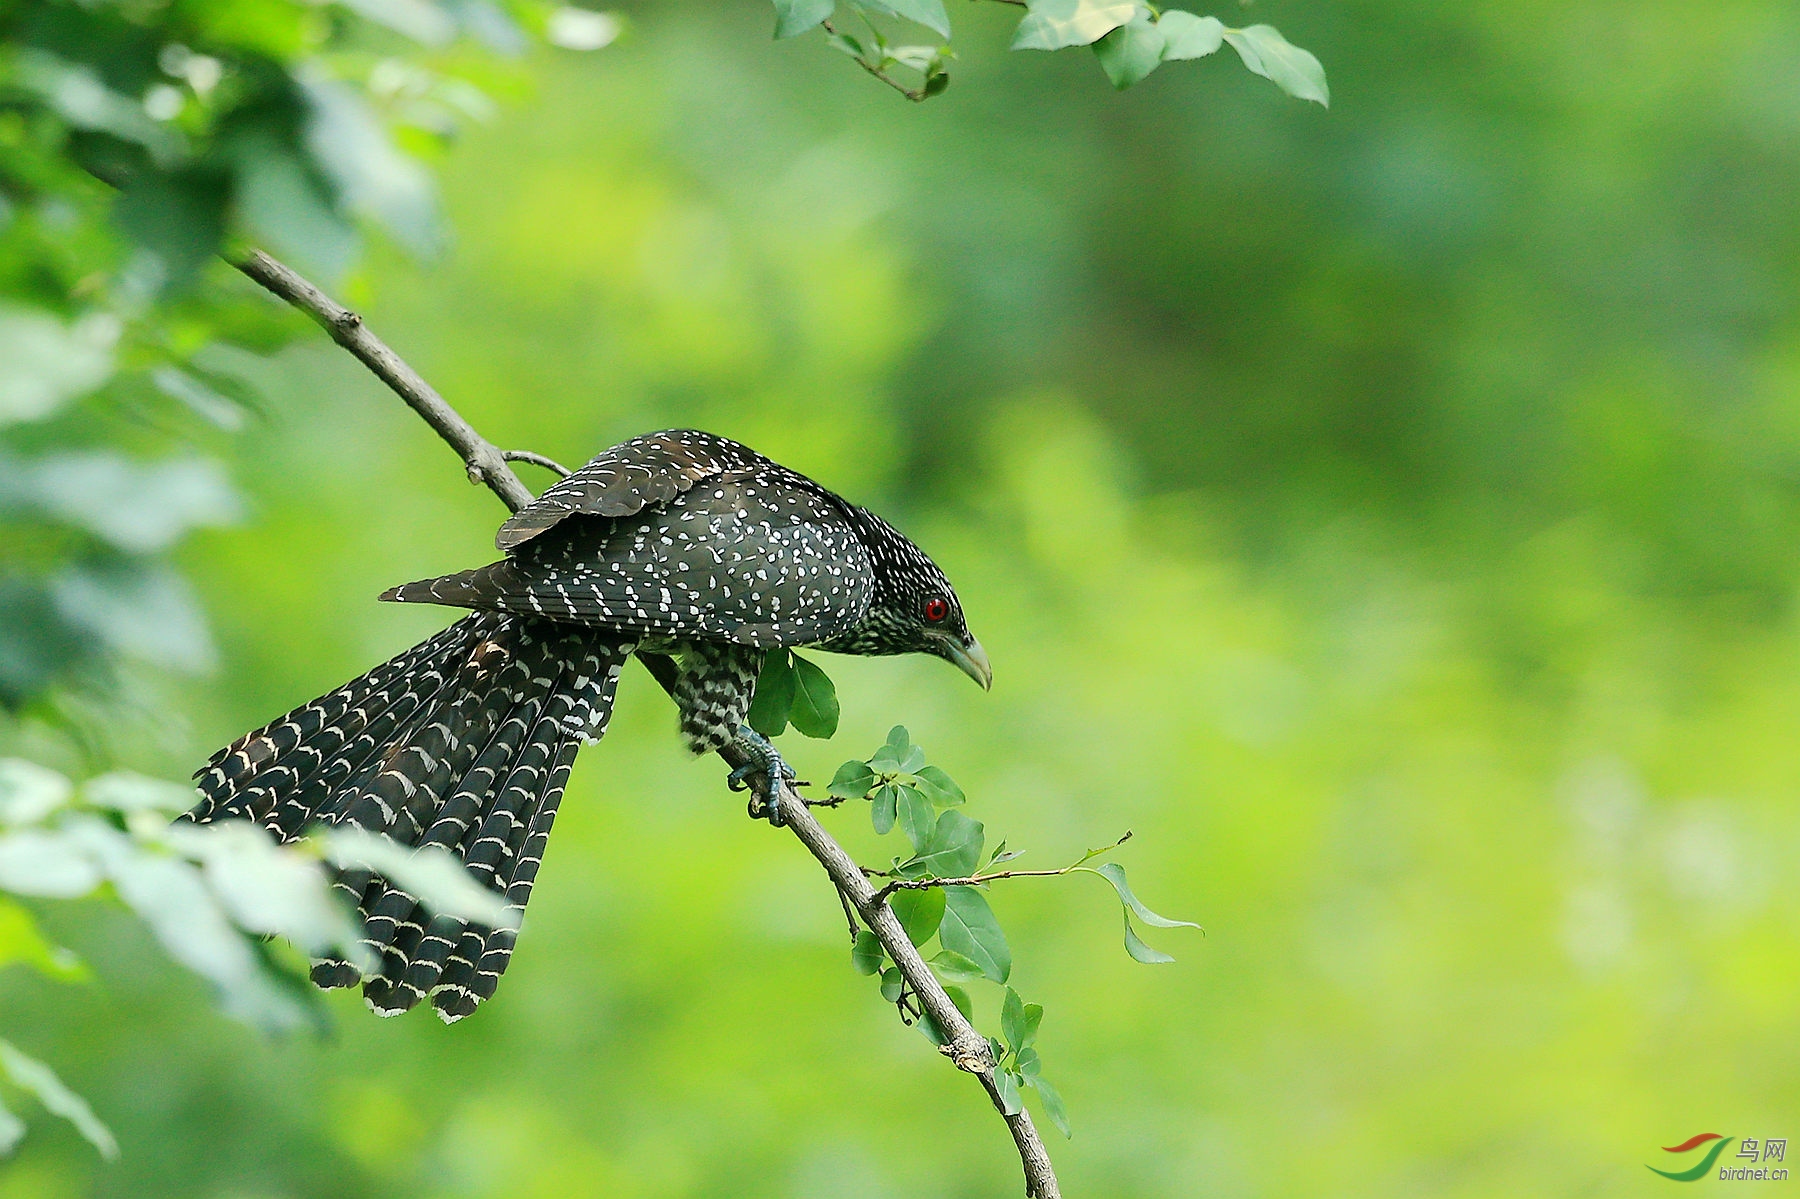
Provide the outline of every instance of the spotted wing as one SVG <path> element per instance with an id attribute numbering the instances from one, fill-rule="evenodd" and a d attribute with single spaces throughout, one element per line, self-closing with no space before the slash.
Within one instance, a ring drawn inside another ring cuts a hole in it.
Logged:
<path id="1" fill-rule="evenodd" d="M 728 472 L 691 487 L 667 504 L 624 517 L 582 516 L 563 520 L 519 548 L 510 559 L 478 569 L 399 587 L 382 598 L 516 612 L 595 627 L 652 635 L 698 636 L 758 646 L 803 645 L 830 639 L 859 622 L 873 600 L 873 571 L 868 553 L 835 497 L 798 477 L 753 470 Z"/>
<path id="2" fill-rule="evenodd" d="M 548 490 L 504 523 L 496 536 L 496 548 L 509 553 L 573 515 L 623 517 L 668 504 L 700 482 L 729 471 L 776 465 L 736 441 L 693 430 L 669 430 L 640 436 L 610 448 Z"/>

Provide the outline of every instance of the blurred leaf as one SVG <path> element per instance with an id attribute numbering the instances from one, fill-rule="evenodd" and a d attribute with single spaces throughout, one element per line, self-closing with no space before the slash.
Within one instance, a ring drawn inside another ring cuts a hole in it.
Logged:
<path id="1" fill-rule="evenodd" d="M 1038 1093 L 1046 1114 L 1057 1129 L 1067 1138 L 1073 1137 L 1061 1095 L 1039 1074 L 1025 1076 L 1026 1084 L 1034 1088 Z"/>
<path id="2" fill-rule="evenodd" d="M 1146 964 L 1158 964 L 1174 962 L 1174 958 L 1149 946 L 1140 939 L 1132 926 L 1129 913 L 1124 916 L 1124 941 L 1129 955 L 1136 961 Z"/>
<path id="3" fill-rule="evenodd" d="M 1133 0 L 1118 2 L 1114 0 L 1030 0 L 1027 15 L 1021 20 L 1011 44 L 1013 50 L 1052 50 L 1089 44 L 1130 21 L 1143 10 L 1143 5 Z"/>
<path id="4" fill-rule="evenodd" d="M 914 861 L 923 865 L 932 876 L 943 878 L 963 877 L 972 874 L 979 861 L 984 838 L 983 825 L 956 811 L 945 811 L 938 819 L 930 837 L 918 851 Z"/>
<path id="5" fill-rule="evenodd" d="M 329 286 L 347 271 L 360 249 L 356 232 L 337 210 L 333 198 L 305 163 L 272 137 L 256 136 L 238 142 L 235 155 L 238 216 L 248 231 L 274 254 Z"/>
<path id="6" fill-rule="evenodd" d="M 835 8 L 835 0 L 774 0 L 777 18 L 774 36 L 778 39 L 789 38 L 808 31 L 830 17 Z"/>
<path id="7" fill-rule="evenodd" d="M 1178 10 L 1166 10 L 1158 18 L 1156 24 L 1164 39 L 1163 57 L 1165 61 L 1198 59 L 1216 52 L 1222 46 L 1224 29 L 1222 22 L 1212 17 L 1199 17 L 1191 13 Z"/>
<path id="8" fill-rule="evenodd" d="M 1181 927 L 1202 928 L 1197 923 L 1172 919 L 1161 916 L 1147 908 L 1134 894 L 1128 884 L 1124 867 L 1116 863 L 1105 863 L 1090 869 L 1104 878 L 1112 885 L 1122 901 L 1146 923 L 1156 927 L 1168 928 Z"/>
<path id="9" fill-rule="evenodd" d="M 371 21 L 428 46 L 440 47 L 449 43 L 456 34 L 456 25 L 443 9 L 428 0 L 338 0 L 346 8 Z"/>
<path id="10" fill-rule="evenodd" d="M 14 304 L 0 304 L 0 369 L 0 427 L 13 422 L 38 420 L 53 414 L 67 402 L 93 391 L 110 377 L 114 368 L 114 349 L 122 332 L 119 320 L 109 313 L 92 312 L 66 324 L 51 313 Z"/>
<path id="11" fill-rule="evenodd" d="M 850 761 L 840 765 L 828 787 L 828 795 L 848 799 L 863 799 L 875 782 L 875 775 L 866 762 Z"/>
<path id="12" fill-rule="evenodd" d="M 369 216 L 384 226 L 400 243 L 417 255 L 436 251 L 440 238 L 436 201 L 430 178 L 421 165 L 400 152 L 365 99 L 350 87 L 314 71 L 302 71 L 301 78 L 310 113 L 304 141 L 310 154 L 337 187 L 350 210 Z"/>
<path id="13" fill-rule="evenodd" d="M 777 737 L 786 730 L 795 695 L 796 679 L 789 651 L 783 648 L 767 650 L 753 693 L 752 703 L 747 716 L 747 724 L 767 738 Z"/>
<path id="14" fill-rule="evenodd" d="M 240 431 L 245 423 L 244 410 L 237 402 L 220 393 L 194 374 L 169 364 L 152 368 L 149 376 L 155 387 L 165 395 L 182 403 L 195 413 L 215 426 L 228 432 Z"/>
<path id="15" fill-rule="evenodd" d="M 897 816 L 898 788 L 891 784 L 883 784 L 875 793 L 871 802 L 871 817 L 874 830 L 878 835 L 886 835 L 893 827 Z"/>
<path id="16" fill-rule="evenodd" d="M 957 784 L 941 769 L 935 766 L 923 766 L 917 770 L 915 784 L 934 804 L 944 807 L 959 805 L 966 801 L 966 796 Z"/>
<path id="17" fill-rule="evenodd" d="M 889 897 L 888 903 L 901 923 L 913 945 L 921 946 L 937 932 L 946 908 L 944 892 L 939 888 L 909 889 L 897 891 Z"/>
<path id="18" fill-rule="evenodd" d="M 914 787 L 900 784 L 897 788 L 897 807 L 898 821 L 916 852 L 922 849 L 931 838 L 935 825 L 935 812 L 927 799 Z"/>
<path id="19" fill-rule="evenodd" d="M 26 1129 L 24 1122 L 7 1108 L 4 1103 L 0 1103 L 0 1158 L 10 1155 L 25 1135 Z"/>
<path id="20" fill-rule="evenodd" d="M 939 929 L 939 940 L 943 948 L 959 953 L 978 964 L 984 976 L 997 983 L 1005 983 L 1010 973 L 1011 962 L 1010 949 L 994 915 L 985 898 L 973 887 L 948 888 L 946 894 L 946 910 Z"/>
<path id="21" fill-rule="evenodd" d="M 880 992 L 885 1000 L 891 1003 L 896 1003 L 904 992 L 904 977 L 897 967 L 888 967 L 881 971 Z"/>
<path id="22" fill-rule="evenodd" d="M 1260 24 L 1240 30 L 1226 29 L 1222 36 L 1238 53 L 1248 69 L 1271 80 L 1291 96 L 1329 106 L 1329 92 L 1324 72 L 1319 60 L 1308 51 L 1292 45 L 1272 26 Z"/>
<path id="23" fill-rule="evenodd" d="M 885 958 L 885 952 L 876 936 L 866 928 L 857 931 L 852 950 L 852 963 L 858 974 L 873 975 L 881 971 Z"/>
<path id="24" fill-rule="evenodd" d="M 87 971 L 77 956 L 68 949 L 54 945 L 45 938 L 30 913 L 20 905 L 0 896 L 0 967 L 17 962 L 30 966 L 45 975 L 67 981 L 84 980 L 87 976 Z"/>
<path id="25" fill-rule="evenodd" d="M 242 504 L 219 462 L 205 458 L 180 458 L 145 464 L 108 450 L 46 455 L 25 466 L 37 506 L 89 530 L 127 552 L 143 554 L 166 549 L 193 527 L 230 525 L 242 518 Z"/>
<path id="26" fill-rule="evenodd" d="M 552 10 L 546 22 L 545 36 L 550 43 L 564 49 L 585 52 L 601 49 L 611 44 L 622 30 L 622 22 L 616 14 L 566 6 Z"/>
<path id="27" fill-rule="evenodd" d="M 50 898 L 72 898 L 88 894 L 101 883 L 101 872 L 82 847 L 60 832 L 34 829 L 20 829 L 0 835 L 0 889 L 21 895 Z"/>
<path id="28" fill-rule="evenodd" d="M 962 954 L 949 950 L 941 950 L 932 957 L 929 964 L 945 979 L 970 979 L 983 976 L 980 964 Z"/>
<path id="29" fill-rule="evenodd" d="M 207 883 L 237 925 L 253 932 L 284 936 L 314 958 L 335 951 L 357 960 L 361 930 L 343 906 L 334 899 L 329 879 L 321 862 L 280 846 L 263 827 L 245 820 L 231 819 L 205 825 L 175 824 L 163 831 L 169 843 L 201 865 Z M 372 969 L 378 963 L 369 959 L 359 964 Z"/>
<path id="30" fill-rule="evenodd" d="M 115 220 L 132 239 L 158 256 L 172 285 L 185 285 L 220 248 L 226 231 L 226 209 L 231 197 L 226 177 L 211 171 L 190 169 L 170 174 L 147 172 L 129 180 L 115 203 Z"/>
<path id="31" fill-rule="evenodd" d="M 110 1130 L 98 1119 L 86 1101 L 67 1088 L 47 1065 L 23 1053 L 7 1041 L 0 1040 L 0 1066 L 14 1084 L 34 1095 L 51 1113 L 68 1120 L 103 1157 L 109 1161 L 118 1158 L 118 1145 Z"/>
<path id="32" fill-rule="evenodd" d="M 338 825 L 316 834 L 329 860 L 341 868 L 369 869 L 413 896 L 430 911 L 493 928 L 518 928 L 518 912 L 509 906 L 504 897 L 482 886 L 459 860 L 439 846 L 407 847 L 387 837 L 348 825 Z"/>
<path id="33" fill-rule="evenodd" d="M 149 812 L 171 817 L 193 807 L 197 798 L 193 787 L 121 771 L 98 776 L 83 783 L 81 790 L 83 800 L 90 805 L 123 812 Z"/>
<path id="34" fill-rule="evenodd" d="M 994 1075 L 1003 1112 L 1008 1115 L 1015 1115 L 1024 1108 L 1020 1088 L 1020 1080 L 1011 1070 L 997 1069 Z"/>
<path id="35" fill-rule="evenodd" d="M 0 824 L 15 825 L 37 824 L 50 814 L 68 803 L 73 793 L 72 784 L 60 773 L 27 760 L 16 758 L 0 758 Z"/>
<path id="36" fill-rule="evenodd" d="M 823 670 L 814 663 L 795 654 L 793 658 L 795 689 L 789 718 L 796 730 L 806 736 L 817 739 L 830 739 L 837 730 L 840 713 L 839 703 L 833 683 Z"/>
<path id="37" fill-rule="evenodd" d="M 186 581 L 165 565 L 145 567 L 122 561 L 106 567 L 70 568 L 51 579 L 51 591 L 60 614 L 70 623 L 90 631 L 115 650 L 175 669 L 197 674 L 211 668 L 216 656 L 200 607 Z"/>
<path id="38" fill-rule="evenodd" d="M 928 28 L 946 38 L 951 36 L 950 22 L 942 0 L 851 0 L 856 6 L 905 19 Z"/>
<path id="39" fill-rule="evenodd" d="M 1145 14 L 1141 14 L 1128 23 L 1113 30 L 1094 44 L 1094 50 L 1105 72 L 1115 87 L 1122 90 L 1143 79 L 1161 64 L 1166 44 L 1163 33 Z"/>

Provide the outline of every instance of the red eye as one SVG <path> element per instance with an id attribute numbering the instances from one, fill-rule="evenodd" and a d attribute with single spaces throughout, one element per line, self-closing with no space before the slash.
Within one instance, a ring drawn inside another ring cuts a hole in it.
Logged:
<path id="1" fill-rule="evenodd" d="M 948 617 L 949 607 L 947 601 L 942 598 L 932 598 L 924 605 L 924 616 L 926 621 L 933 624 L 940 623 Z"/>

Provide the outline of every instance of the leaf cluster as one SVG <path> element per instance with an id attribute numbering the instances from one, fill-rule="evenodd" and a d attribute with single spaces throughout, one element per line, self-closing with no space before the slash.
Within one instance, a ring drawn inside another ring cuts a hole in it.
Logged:
<path id="1" fill-rule="evenodd" d="M 1090 45 L 1109 80 L 1121 90 L 1141 80 L 1165 62 L 1201 59 L 1229 43 L 1248 70 L 1269 79 L 1291 96 L 1329 106 L 1329 91 L 1321 64 L 1313 54 L 1289 43 L 1277 29 L 1264 23 L 1233 29 L 1214 17 L 1155 7 L 1144 0 L 1029 0 L 1011 43 L 1012 50 L 1056 50 Z M 949 84 L 951 27 L 941 0 L 843 0 L 843 7 L 861 19 L 862 28 L 851 34 L 831 23 L 839 7 L 837 0 L 773 0 L 777 15 L 775 37 L 784 39 L 823 26 L 831 46 L 853 57 L 866 70 L 917 102 L 941 93 Z M 921 26 L 946 40 L 936 45 L 891 45 L 873 17 L 897 18 Z M 906 87 L 888 73 L 894 67 L 908 67 L 922 78 L 919 87 Z"/>
<path id="2" fill-rule="evenodd" d="M 1036 872 L 1001 869 L 1021 856 L 1003 841 L 987 852 L 984 825 L 961 811 L 967 795 L 944 770 L 931 764 L 903 726 L 895 726 L 870 759 L 842 763 L 828 786 L 832 798 L 867 800 L 875 833 L 885 835 L 898 826 L 906 837 L 912 852 L 894 858 L 888 870 L 871 872 L 890 881 L 882 891 L 913 945 L 924 951 L 935 937 L 939 949 L 926 960 L 953 1002 L 972 1021 L 973 1004 L 963 984 L 980 978 L 1002 986 L 1001 1039 L 989 1038 L 1002 1100 L 1009 1114 L 1019 1110 L 1021 1086 L 1037 1090 L 1049 1117 L 1066 1136 L 1070 1131 L 1060 1096 L 1043 1077 L 1041 1058 L 1033 1046 L 1044 1011 L 1039 1004 L 1025 1004 L 1010 985 L 1013 953 L 985 892 L 993 882 L 1026 875 L 1051 876 L 1079 872 L 1096 874 L 1112 885 L 1124 909 L 1126 951 L 1144 964 L 1174 960 L 1145 944 L 1134 931 L 1132 915 L 1155 927 L 1200 926 L 1159 916 L 1140 901 L 1128 885 L 1124 868 L 1113 862 L 1094 867 L 1085 864 L 1121 843 L 1089 851 L 1070 866 Z M 852 964 L 860 973 L 879 976 L 883 996 L 940 1045 L 947 1039 L 926 1014 L 911 1008 L 905 980 L 872 932 L 862 928 L 853 939 Z"/>

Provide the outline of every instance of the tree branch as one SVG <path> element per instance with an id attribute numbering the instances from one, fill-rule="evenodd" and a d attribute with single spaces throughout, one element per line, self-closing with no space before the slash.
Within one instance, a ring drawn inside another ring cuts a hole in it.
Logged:
<path id="1" fill-rule="evenodd" d="M 987 1041 L 961 1013 L 911 941 L 883 895 L 876 892 L 861 868 L 814 817 L 805 799 L 784 785 L 780 797 L 785 825 L 821 864 L 841 897 L 876 936 L 928 1014 L 949 1039 L 940 1049 L 958 1068 L 975 1075 L 1006 1122 L 1019 1153 L 1029 1199 L 1060 1199 L 1060 1190 L 1046 1149 L 1027 1110 L 1007 1115 L 995 1075 L 996 1065 Z M 302 276 L 260 251 L 252 251 L 232 264 L 269 291 L 311 317 L 409 405 L 461 456 L 470 480 L 485 484 L 515 513 L 534 498 L 507 463 L 508 456 L 478 434 L 429 384 L 365 327 L 359 316 L 336 302 Z M 640 659 L 665 690 L 673 691 L 677 666 L 667 655 L 639 653 Z M 719 754 L 733 769 L 746 764 L 736 746 L 729 746 Z M 547 459 L 518 457 L 560 470 Z"/>

